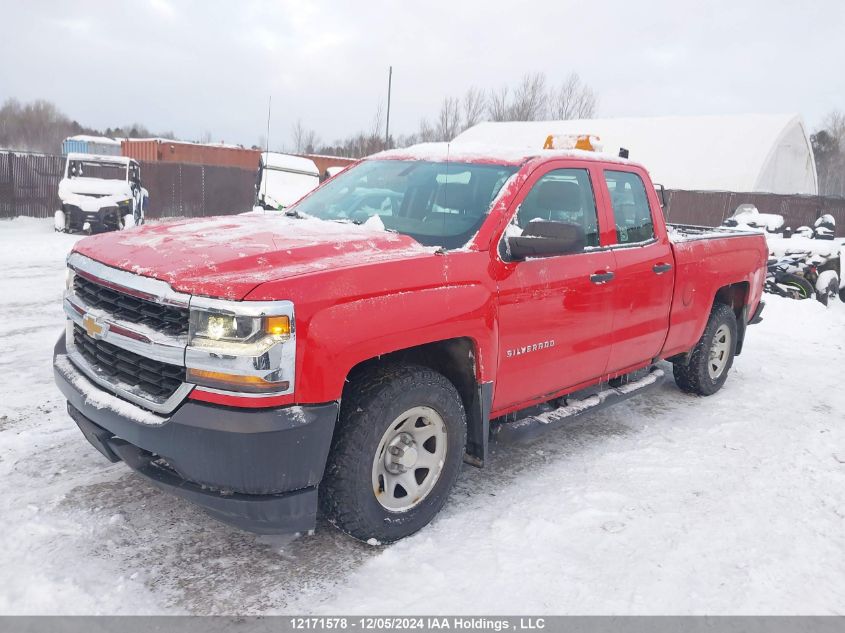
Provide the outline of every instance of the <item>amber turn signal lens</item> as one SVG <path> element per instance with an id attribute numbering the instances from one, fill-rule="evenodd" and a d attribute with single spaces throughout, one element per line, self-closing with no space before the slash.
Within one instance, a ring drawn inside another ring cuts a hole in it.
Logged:
<path id="1" fill-rule="evenodd" d="M 265 330 L 268 334 L 276 336 L 289 336 L 291 332 L 290 321 L 289 316 L 278 316 L 274 317 L 268 317 L 266 320 Z"/>
<path id="2" fill-rule="evenodd" d="M 288 389 L 289 381 L 271 382 L 257 376 L 239 375 L 191 368 L 187 369 L 187 380 L 202 385 L 256 393 L 268 391 L 283 391 Z"/>

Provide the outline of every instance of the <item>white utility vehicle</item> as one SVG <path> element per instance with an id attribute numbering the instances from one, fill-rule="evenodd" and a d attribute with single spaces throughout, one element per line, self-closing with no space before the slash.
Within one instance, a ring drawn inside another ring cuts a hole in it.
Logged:
<path id="1" fill-rule="evenodd" d="M 280 210 L 290 206 L 315 188 L 320 184 L 320 173 L 314 161 L 303 157 L 273 152 L 263 152 L 260 157 L 259 169 L 256 183 L 255 208 L 265 210 Z"/>
<path id="2" fill-rule="evenodd" d="M 55 229 L 61 232 L 86 231 L 92 232 L 99 231 L 119 230 L 143 224 L 148 200 L 148 191 L 141 186 L 139 162 L 127 157 L 71 153 L 67 157 L 63 179 L 59 182 L 58 193 L 62 206 L 55 213 Z"/>

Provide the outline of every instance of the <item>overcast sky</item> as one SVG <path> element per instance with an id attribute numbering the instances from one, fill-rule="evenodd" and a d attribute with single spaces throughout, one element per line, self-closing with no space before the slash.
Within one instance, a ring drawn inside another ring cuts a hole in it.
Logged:
<path id="1" fill-rule="evenodd" d="M 395 134 L 415 131 L 422 116 L 434 117 L 444 95 L 460 96 L 470 84 L 486 89 L 516 83 L 525 72 L 543 71 L 554 84 L 574 70 L 598 92 L 600 116 L 773 112 L 799 112 L 813 130 L 830 109 L 845 109 L 845 1 L 677 2 L 572 2 L 568 1 L 496 2 L 490 0 L 313 2 L 306 1 L 224 2 L 163 0 L 27 2 L 0 0 L 0 100 L 46 98 L 85 125 L 102 128 L 140 121 L 155 131 L 172 130 L 181 138 L 196 139 L 208 131 L 218 141 L 254 144 L 264 134 L 268 95 L 273 97 L 271 144 L 289 143 L 292 124 L 299 118 L 327 143 L 370 126 L 379 104 L 386 105 L 388 65 L 394 65 L 391 129 Z"/>

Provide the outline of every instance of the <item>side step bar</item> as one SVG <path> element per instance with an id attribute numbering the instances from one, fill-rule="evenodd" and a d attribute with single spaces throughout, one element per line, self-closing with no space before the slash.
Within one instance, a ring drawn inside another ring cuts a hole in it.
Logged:
<path id="1" fill-rule="evenodd" d="M 615 404 L 659 386 L 665 379 L 665 372 L 654 365 L 643 377 L 614 387 L 607 385 L 596 393 L 580 399 L 569 397 L 565 398 L 565 405 L 554 409 L 520 418 L 512 421 L 496 422 L 491 423 L 491 435 L 496 441 L 504 443 L 518 443 L 529 442 L 551 428 L 556 428 L 566 421 L 583 414 L 596 411 L 605 407 Z"/>

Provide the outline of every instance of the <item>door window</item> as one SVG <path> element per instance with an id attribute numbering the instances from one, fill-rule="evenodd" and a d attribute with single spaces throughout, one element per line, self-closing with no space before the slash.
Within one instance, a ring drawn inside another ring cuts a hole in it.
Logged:
<path id="1" fill-rule="evenodd" d="M 538 220 L 555 222 L 567 225 L 576 238 L 579 251 L 586 247 L 599 245 L 598 221 L 594 195 L 588 172 L 584 169 L 557 169 L 547 173 L 536 182 L 521 204 L 514 219 L 513 224 L 508 230 L 508 235 L 534 234 L 528 228 L 531 223 Z M 535 235 L 539 239 L 543 239 L 542 233 Z"/>
<path id="2" fill-rule="evenodd" d="M 635 173 L 616 171 L 605 171 L 605 177 L 610 196 L 616 226 L 617 242 L 621 244 L 643 242 L 654 238 L 654 227 L 645 187 L 641 178 Z"/>

